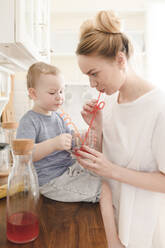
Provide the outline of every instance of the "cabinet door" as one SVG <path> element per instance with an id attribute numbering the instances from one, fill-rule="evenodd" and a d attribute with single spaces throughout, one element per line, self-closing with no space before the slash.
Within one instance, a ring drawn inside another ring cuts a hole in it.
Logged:
<path id="1" fill-rule="evenodd" d="M 16 33 L 16 43 L 18 43 L 20 47 L 21 46 L 26 48 L 31 54 L 31 56 L 38 57 L 38 60 L 43 60 L 45 55 L 45 59 L 48 59 L 50 47 L 49 49 L 49 20 L 48 22 L 49 16 L 49 0 L 16 0 Z M 42 55 L 42 59 L 41 58 Z"/>
<path id="2" fill-rule="evenodd" d="M 16 42 L 27 43 L 31 43 L 32 46 L 33 42 L 33 0 L 27 0 L 29 1 L 23 0 L 16 0 L 15 12 L 16 16 L 16 23 L 15 28 L 16 28 L 15 32 L 16 38 Z"/>
<path id="3" fill-rule="evenodd" d="M 16 4 L 15 8 L 16 14 L 15 12 L 16 17 L 15 34 L 15 40 L 18 45 L 23 49 L 25 48 L 30 53 L 32 57 L 38 57 L 40 56 L 38 48 L 34 45 L 33 38 L 33 0 L 16 0 Z"/>
<path id="4" fill-rule="evenodd" d="M 14 41 L 14 17 L 15 19 L 14 12 L 14 0 L 6 0 L 4 1 L 0 1 L 0 43 L 4 44 L 13 43 Z"/>

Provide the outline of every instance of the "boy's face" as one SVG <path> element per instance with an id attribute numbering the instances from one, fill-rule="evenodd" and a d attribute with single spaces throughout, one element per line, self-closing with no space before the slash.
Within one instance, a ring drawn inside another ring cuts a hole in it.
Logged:
<path id="1" fill-rule="evenodd" d="M 38 80 L 37 80 L 35 89 L 33 89 L 34 91 L 32 98 L 34 100 L 35 106 L 36 107 L 41 110 L 45 113 L 47 113 L 50 111 L 55 111 L 63 104 L 64 100 L 64 89 L 65 85 L 63 76 L 61 74 L 57 75 L 46 74 L 41 74 Z"/>

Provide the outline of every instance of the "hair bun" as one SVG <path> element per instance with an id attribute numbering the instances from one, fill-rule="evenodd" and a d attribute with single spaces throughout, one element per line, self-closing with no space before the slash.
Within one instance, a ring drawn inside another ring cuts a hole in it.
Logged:
<path id="1" fill-rule="evenodd" d="M 92 19 L 89 19 L 85 21 L 84 22 L 80 27 L 80 40 L 82 36 L 83 37 L 86 33 L 89 33 L 93 31 L 94 30 L 94 26 L 93 21 Z"/>
<path id="2" fill-rule="evenodd" d="M 119 19 L 115 14 L 113 11 L 100 11 L 97 15 L 95 21 L 95 28 L 100 31 L 102 32 L 109 33 L 120 33 L 121 31 L 121 23 Z"/>

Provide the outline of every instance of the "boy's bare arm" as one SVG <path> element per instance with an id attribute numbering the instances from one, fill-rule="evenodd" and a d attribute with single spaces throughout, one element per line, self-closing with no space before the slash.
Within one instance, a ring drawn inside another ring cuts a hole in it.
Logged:
<path id="1" fill-rule="evenodd" d="M 33 154 L 33 160 L 34 162 L 39 160 L 47 156 L 53 152 L 59 150 L 69 150 L 71 149 L 72 137 L 70 134 L 66 133 L 60 135 L 42 142 L 37 144 L 35 144 L 35 146 Z"/>

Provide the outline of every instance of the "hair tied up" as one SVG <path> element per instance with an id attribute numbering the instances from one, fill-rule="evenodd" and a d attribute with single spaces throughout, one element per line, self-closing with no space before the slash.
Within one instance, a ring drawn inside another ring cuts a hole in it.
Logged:
<path id="1" fill-rule="evenodd" d="M 110 35 L 121 35 L 123 33 L 119 32 L 110 32 L 97 29 L 96 30 L 97 32 Z"/>
<path id="2" fill-rule="evenodd" d="M 76 50 L 76 54 L 81 55 L 91 55 L 93 54 L 107 58 L 112 58 L 113 60 L 116 56 L 118 52 L 123 52 L 126 56 L 128 60 L 131 56 L 133 52 L 133 48 L 131 43 L 129 39 L 121 30 L 121 22 L 119 18 L 115 15 L 113 11 L 99 11 L 95 18 L 89 21 L 89 20 L 83 23 L 81 27 L 81 31 L 80 40 L 78 46 Z"/>

